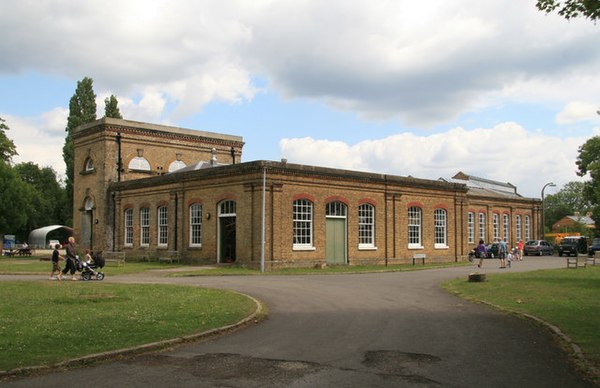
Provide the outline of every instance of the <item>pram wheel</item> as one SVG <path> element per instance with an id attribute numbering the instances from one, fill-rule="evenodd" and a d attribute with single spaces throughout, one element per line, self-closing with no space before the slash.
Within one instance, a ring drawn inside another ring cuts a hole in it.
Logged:
<path id="1" fill-rule="evenodd" d="M 89 272 L 83 272 L 81 275 L 83 280 L 90 280 L 91 278 L 91 276 Z"/>
<path id="2" fill-rule="evenodd" d="M 96 276 L 96 279 L 100 281 L 104 279 L 104 274 L 102 272 L 98 272 Z"/>

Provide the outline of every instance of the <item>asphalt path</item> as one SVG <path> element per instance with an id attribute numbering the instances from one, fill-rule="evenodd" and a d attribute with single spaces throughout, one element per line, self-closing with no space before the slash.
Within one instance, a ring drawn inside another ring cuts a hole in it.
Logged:
<path id="1" fill-rule="evenodd" d="M 593 387 L 576 373 L 570 361 L 547 329 L 526 319 L 500 312 L 483 305 L 465 301 L 447 293 L 438 285 L 446 279 L 466 278 L 474 266 L 407 272 L 331 275 L 287 276 L 163 277 L 165 271 L 151 271 L 143 275 L 108 277 L 104 281 L 143 283 L 171 283 L 236 290 L 261 300 L 268 307 L 268 318 L 262 322 L 229 334 L 185 344 L 160 352 L 152 352 L 91 366 L 3 381 L 1 386 L 12 387 L 150 387 L 489 387 Z M 499 269 L 497 260 L 487 260 L 481 272 L 492 273 L 524 271 L 565 266 L 565 259 L 556 257 L 527 257 L 509 269 Z M 1 279 L 30 278 L 22 276 L 2 276 Z"/>

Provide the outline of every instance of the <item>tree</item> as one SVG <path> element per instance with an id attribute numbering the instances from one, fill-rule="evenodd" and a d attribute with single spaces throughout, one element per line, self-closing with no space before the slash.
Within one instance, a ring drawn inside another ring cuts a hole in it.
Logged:
<path id="1" fill-rule="evenodd" d="M 577 175 L 582 176 L 589 176 L 590 180 L 585 182 L 584 191 L 585 198 L 591 203 L 592 209 L 592 217 L 596 222 L 596 228 L 600 233 L 600 147 L 600 136 L 596 136 L 587 140 L 579 149 L 579 154 L 576 162 L 578 169 Z"/>
<path id="2" fill-rule="evenodd" d="M 79 126 L 96 120 L 96 104 L 95 100 L 96 96 L 93 90 L 93 81 L 90 77 L 85 77 L 80 81 L 78 81 L 75 93 L 70 100 L 69 107 L 69 115 L 66 130 L 67 134 L 63 150 L 63 156 L 66 166 L 66 173 L 65 186 L 67 194 L 67 199 L 72 205 L 73 197 L 74 161 L 74 154 L 72 137 L 74 129 Z M 70 206 L 68 212 L 70 218 L 73 209 Z"/>
<path id="3" fill-rule="evenodd" d="M 27 223 L 24 227 L 24 231 L 27 233 L 33 229 L 44 226 L 55 224 L 65 224 L 66 219 L 65 217 L 66 211 L 70 206 L 67 205 L 65 189 L 60 186 L 56 173 L 52 168 L 48 167 L 40 168 L 38 165 L 31 162 L 17 164 L 14 169 L 19 175 L 22 181 L 30 187 L 32 191 L 31 198 L 32 209 L 28 215 Z"/>
<path id="4" fill-rule="evenodd" d="M 105 117 L 121 119 L 123 118 L 118 107 L 118 101 L 116 97 L 117 96 L 112 95 L 109 97 L 105 98 L 104 103 L 105 101 Z"/>
<path id="5" fill-rule="evenodd" d="M 12 156 L 18 155 L 16 150 L 16 146 L 14 145 L 13 141 L 8 138 L 5 131 L 8 131 L 10 128 L 5 124 L 5 120 L 0 117 L 0 160 L 6 163 L 10 163 Z"/>
<path id="6" fill-rule="evenodd" d="M 0 237 L 7 233 L 15 234 L 26 223 L 29 211 L 29 203 L 30 191 L 27 185 L 21 181 L 18 175 L 8 163 L 0 161 Z"/>
<path id="7" fill-rule="evenodd" d="M 568 20 L 568 19 L 580 17 L 584 17 L 594 21 L 600 17 L 600 0 L 566 0 L 563 2 L 555 0 L 538 0 L 536 5 L 539 10 L 547 13 L 547 14 L 559 9 L 558 14 L 562 16 Z"/>
<path id="8" fill-rule="evenodd" d="M 544 218 L 546 228 L 549 230 L 555 222 L 566 216 L 578 213 L 584 215 L 592 210 L 592 205 L 584 194 L 585 186 L 585 182 L 573 181 L 568 183 L 559 191 L 555 194 L 546 196 L 544 200 L 544 210 L 545 214 Z"/>

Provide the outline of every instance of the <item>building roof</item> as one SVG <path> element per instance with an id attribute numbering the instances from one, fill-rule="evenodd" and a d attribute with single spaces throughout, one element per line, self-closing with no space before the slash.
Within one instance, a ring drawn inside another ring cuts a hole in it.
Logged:
<path id="1" fill-rule="evenodd" d="M 507 182 L 501 182 L 485 178 L 465 174 L 465 173 L 461 171 L 449 179 L 439 178 L 442 180 L 450 182 L 465 184 L 468 188 L 471 195 L 477 195 L 499 197 L 522 198 L 522 197 L 517 191 L 517 187 Z"/>
<path id="2" fill-rule="evenodd" d="M 571 215 L 565 217 L 568 218 L 576 222 L 586 225 L 595 225 L 595 222 L 590 216 L 586 215 L 583 216 L 579 215 Z"/>

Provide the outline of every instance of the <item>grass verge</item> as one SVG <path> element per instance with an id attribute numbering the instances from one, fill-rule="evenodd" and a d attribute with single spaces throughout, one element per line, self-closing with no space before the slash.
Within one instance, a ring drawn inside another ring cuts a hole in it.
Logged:
<path id="1" fill-rule="evenodd" d="M 228 291 L 169 285 L 121 285 L 93 282 L 0 282 L 0 293 L 5 296 L 0 307 L 0 371 L 36 365 L 51 365 L 67 359 L 169 339 L 201 332 L 235 323 L 250 315 L 256 308 L 254 301 L 242 295 Z"/>
<path id="2" fill-rule="evenodd" d="M 556 326 L 581 348 L 585 357 L 597 371 L 600 366 L 600 280 L 600 267 L 588 267 L 584 269 L 566 269 L 546 270 L 522 273 L 487 275 L 488 281 L 479 283 L 458 279 L 445 283 L 443 287 L 451 292 L 467 299 L 486 302 L 509 310 L 532 315 Z"/>

